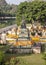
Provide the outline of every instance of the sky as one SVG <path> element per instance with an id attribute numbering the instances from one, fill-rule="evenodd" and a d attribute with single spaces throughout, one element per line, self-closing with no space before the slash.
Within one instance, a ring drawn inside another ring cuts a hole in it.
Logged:
<path id="1" fill-rule="evenodd" d="M 28 1 L 28 0 L 6 0 L 6 1 L 8 4 L 16 4 L 17 5 L 20 4 L 20 2 Z M 29 0 L 30 2 L 31 0 Z M 46 1 L 46 0 L 43 1 Z M 32 0 L 33 1 L 33 0 Z"/>
<path id="2" fill-rule="evenodd" d="M 21 3 L 19 2 L 23 2 L 27 0 L 7 0 L 5 1 L 9 4 L 17 4 L 17 5 Z"/>

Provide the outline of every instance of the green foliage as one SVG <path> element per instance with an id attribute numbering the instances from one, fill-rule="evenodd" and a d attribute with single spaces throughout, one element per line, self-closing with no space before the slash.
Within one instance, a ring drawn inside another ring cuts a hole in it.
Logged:
<path id="1" fill-rule="evenodd" d="M 8 20 L 5 22 L 6 21 L 1 21 L 0 24 L 0 28 L 6 27 L 12 25 L 16 23 L 15 20 L 14 20 L 10 19 L 12 20 Z"/>
<path id="2" fill-rule="evenodd" d="M 1 50 L 0 53 L 0 64 L 3 62 L 5 54 L 4 56 L 4 54 Z"/>
<path id="3" fill-rule="evenodd" d="M 46 60 L 46 53 L 43 54 L 43 59 Z"/>
<path id="4" fill-rule="evenodd" d="M 16 16 L 16 21 L 21 22 L 22 20 L 22 15 L 24 17 L 27 22 L 28 20 L 28 24 L 30 21 L 30 23 L 34 21 L 36 21 L 45 22 L 46 20 L 46 2 L 44 1 L 38 1 L 37 0 L 30 2 L 26 2 L 26 1 L 20 4 L 19 4 Z"/>
<path id="5" fill-rule="evenodd" d="M 16 65 L 18 63 L 19 59 L 17 58 L 12 57 L 9 62 L 8 60 L 5 64 L 6 65 Z"/>
<path id="6" fill-rule="evenodd" d="M 13 57 L 10 56 L 10 58 L 8 58 L 9 56 L 8 57 L 2 52 L 4 51 L 0 51 L 0 65 L 16 65 L 19 61 L 19 59 L 15 57 L 11 56 Z"/>
<path id="7" fill-rule="evenodd" d="M 7 4 L 5 7 L 5 5 L 3 6 L 4 5 L 0 6 L 0 16 L 16 16 L 16 10 L 17 6 L 15 5 L 11 5 L 11 6 Z"/>
<path id="8" fill-rule="evenodd" d="M 15 65 L 15 61 L 16 63 L 15 58 L 11 58 L 10 63 L 10 65 Z"/>
<path id="9" fill-rule="evenodd" d="M 43 54 L 43 58 L 45 61 L 45 65 L 46 65 L 46 53 Z"/>
<path id="10" fill-rule="evenodd" d="M 5 64 L 5 65 L 9 65 L 9 64 L 8 60 Z"/>

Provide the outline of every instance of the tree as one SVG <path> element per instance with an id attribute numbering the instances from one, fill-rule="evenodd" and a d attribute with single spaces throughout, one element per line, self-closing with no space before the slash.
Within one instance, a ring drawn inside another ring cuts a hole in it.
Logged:
<path id="1" fill-rule="evenodd" d="M 18 21 L 20 24 L 22 20 L 22 16 L 24 16 L 26 21 L 26 22 L 30 23 L 36 21 L 38 21 L 42 23 L 43 21 L 43 24 L 46 20 L 46 2 L 44 1 L 38 1 L 37 0 L 30 2 L 26 2 L 26 1 L 20 4 L 19 4 L 16 16 L 16 20 L 18 24 Z"/>

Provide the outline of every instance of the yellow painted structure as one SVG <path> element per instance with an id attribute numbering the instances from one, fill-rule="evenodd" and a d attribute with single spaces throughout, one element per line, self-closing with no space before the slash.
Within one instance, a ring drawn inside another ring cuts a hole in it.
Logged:
<path id="1" fill-rule="evenodd" d="M 13 44 L 16 46 L 21 46 L 19 45 L 23 46 L 32 45 L 32 42 L 30 41 L 17 41 L 17 42 Z"/>
<path id="2" fill-rule="evenodd" d="M 32 36 L 32 35 L 30 35 L 31 40 L 28 39 L 26 40 L 25 39 L 23 40 L 23 37 L 28 37 L 28 33 L 27 32 L 29 31 L 27 29 L 20 29 L 19 27 L 17 31 L 17 34 L 13 34 L 12 33 L 7 35 L 6 35 L 7 38 L 11 38 L 11 39 L 7 40 L 9 43 L 13 43 L 13 45 L 15 45 L 15 46 L 20 46 L 21 45 L 22 46 L 32 45 L 34 42 L 46 42 L 46 37 Z M 22 37 L 22 40 L 18 40 L 18 41 L 16 41 L 18 38 Z M 12 31 L 14 33 L 15 31 L 13 28 Z M 41 27 L 38 28 L 41 29 Z M 32 29 L 31 29 L 32 30 Z M 14 31 L 14 32 L 13 31 Z M 12 39 L 12 40 L 11 40 Z M 15 40 L 16 39 L 16 40 Z"/>
<path id="3" fill-rule="evenodd" d="M 42 42 L 46 43 L 46 37 L 40 37 L 40 42 Z"/>
<path id="4" fill-rule="evenodd" d="M 18 41 L 14 40 L 15 37 L 17 39 L 18 37 L 16 35 L 11 35 L 11 34 L 7 35 L 8 38 L 11 38 L 11 39 L 9 39 L 7 40 L 9 43 L 13 43 L 14 46 L 20 46 L 21 45 L 22 46 L 32 45 L 34 42 L 44 42 L 45 43 L 46 42 L 46 38 L 43 37 L 31 37 L 31 41 L 30 40 L 18 40 Z M 12 38 L 13 38 L 13 39 Z M 12 40 L 11 40 L 12 39 Z"/>
<path id="5" fill-rule="evenodd" d="M 38 37 L 32 37 L 32 41 L 36 42 L 40 41 L 40 38 Z"/>
<path id="6" fill-rule="evenodd" d="M 32 37 L 32 41 L 35 42 L 44 42 L 45 43 L 46 42 L 46 38 L 44 37 Z"/>
<path id="7" fill-rule="evenodd" d="M 10 38 L 18 38 L 18 35 L 14 34 L 8 34 L 7 37 Z"/>

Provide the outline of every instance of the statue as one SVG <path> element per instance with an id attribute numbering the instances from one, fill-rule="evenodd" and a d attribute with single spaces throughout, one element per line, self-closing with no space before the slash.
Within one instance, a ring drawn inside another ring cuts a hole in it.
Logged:
<path id="1" fill-rule="evenodd" d="M 21 28 L 26 28 L 26 25 L 25 20 L 22 20 Z"/>

